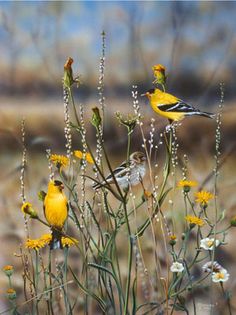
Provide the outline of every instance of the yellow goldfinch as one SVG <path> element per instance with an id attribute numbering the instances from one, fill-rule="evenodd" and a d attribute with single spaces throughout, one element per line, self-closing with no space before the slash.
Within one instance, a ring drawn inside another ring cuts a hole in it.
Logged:
<path id="1" fill-rule="evenodd" d="M 127 166 L 127 161 L 123 161 L 120 166 L 113 170 L 113 174 L 118 184 L 122 189 L 126 189 L 130 186 L 133 186 L 139 184 L 142 180 L 145 175 L 146 169 L 146 157 L 144 153 L 142 152 L 135 152 L 130 155 L 129 160 Z M 112 174 L 109 174 L 101 184 L 97 183 L 93 185 L 93 189 L 97 189 L 107 184 L 114 184 L 114 180 Z"/>
<path id="2" fill-rule="evenodd" d="M 168 93 L 164 92 L 159 89 L 155 88 L 157 89 L 151 89 L 144 94 L 143 95 L 148 97 L 151 106 L 155 112 L 162 116 L 167 118 L 171 121 L 178 121 L 182 120 L 185 116 L 189 116 L 196 115 L 202 116 L 210 118 L 214 118 L 214 114 L 206 112 L 203 112 L 186 103 L 180 99 Z"/>
<path id="3" fill-rule="evenodd" d="M 64 225 L 68 215 L 68 204 L 67 199 L 63 191 L 64 187 L 62 182 L 58 180 L 54 180 L 49 182 L 48 186 L 48 190 L 44 200 L 44 211 L 45 217 L 48 223 L 51 227 L 52 233 L 52 239 L 50 243 L 50 249 L 63 248 L 61 241 L 61 235 L 60 231 L 61 231 Z"/>

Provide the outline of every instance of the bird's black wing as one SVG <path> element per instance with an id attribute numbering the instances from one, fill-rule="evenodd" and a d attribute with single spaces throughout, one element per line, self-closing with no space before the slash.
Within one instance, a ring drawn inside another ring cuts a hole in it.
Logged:
<path id="1" fill-rule="evenodd" d="M 127 171 L 127 165 L 126 161 L 124 162 L 120 165 L 120 166 L 113 170 L 113 175 L 116 177 L 122 177 Z M 110 179 L 114 179 L 113 178 L 112 174 L 109 174 L 106 178 L 107 181 L 112 180 Z"/>
<path id="2" fill-rule="evenodd" d="M 175 112 L 184 113 L 188 114 L 199 113 L 200 111 L 192 106 L 186 103 L 181 100 L 178 101 L 178 102 L 171 104 L 167 104 L 159 105 L 158 108 L 163 111 L 166 112 Z"/>

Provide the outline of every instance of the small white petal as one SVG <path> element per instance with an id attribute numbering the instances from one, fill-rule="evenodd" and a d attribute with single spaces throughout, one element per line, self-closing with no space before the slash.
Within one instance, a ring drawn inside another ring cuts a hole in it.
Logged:
<path id="1" fill-rule="evenodd" d="M 184 269 L 184 267 L 182 263 L 177 262 L 173 262 L 173 263 L 170 268 L 171 272 L 182 272 Z"/>
<path id="2" fill-rule="evenodd" d="M 219 282 L 226 282 L 229 278 L 229 272 L 228 274 L 227 270 L 222 268 L 223 269 L 219 272 L 213 272 L 212 275 L 212 281 L 216 283 Z"/>
<path id="3" fill-rule="evenodd" d="M 200 243 L 200 248 L 202 248 L 206 250 L 213 250 L 214 248 L 214 243 L 216 248 L 220 243 L 220 241 L 218 240 L 214 240 L 214 238 L 205 238 L 201 240 Z"/>

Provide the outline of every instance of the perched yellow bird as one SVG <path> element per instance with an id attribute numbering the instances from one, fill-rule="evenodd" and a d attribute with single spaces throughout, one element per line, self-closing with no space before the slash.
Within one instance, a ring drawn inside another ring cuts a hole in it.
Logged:
<path id="1" fill-rule="evenodd" d="M 49 182 L 48 186 L 48 190 L 44 200 L 44 211 L 45 217 L 48 223 L 51 227 L 52 233 L 52 239 L 50 243 L 50 249 L 62 248 L 61 237 L 62 236 L 60 232 L 64 225 L 68 215 L 68 202 L 66 197 L 63 191 L 64 187 L 62 182 L 58 180 L 54 180 Z"/>
<path id="2" fill-rule="evenodd" d="M 178 121 L 182 120 L 185 116 L 189 116 L 196 115 L 202 116 L 214 119 L 214 114 L 206 112 L 203 112 L 186 103 L 180 99 L 168 93 L 164 92 L 159 89 L 155 88 L 157 89 L 151 89 L 142 95 L 147 97 L 149 99 L 151 107 L 152 107 L 155 112 L 162 116 L 167 118 L 171 121 Z"/>

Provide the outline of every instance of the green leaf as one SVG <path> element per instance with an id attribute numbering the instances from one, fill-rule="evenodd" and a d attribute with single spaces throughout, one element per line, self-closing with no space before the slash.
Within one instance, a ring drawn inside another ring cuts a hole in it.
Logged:
<path id="1" fill-rule="evenodd" d="M 41 190 L 41 191 L 38 192 L 38 199 L 43 202 L 44 202 L 45 196 L 46 198 L 46 193 L 45 192 Z"/>
<path id="2" fill-rule="evenodd" d="M 83 286 L 74 273 L 70 267 L 69 268 L 70 272 L 71 270 L 72 276 L 73 276 L 76 283 L 79 287 L 85 294 L 90 296 L 96 300 L 101 308 L 101 309 L 105 314 L 106 312 L 106 304 L 103 299 L 97 296 L 97 295 L 89 290 Z"/>

